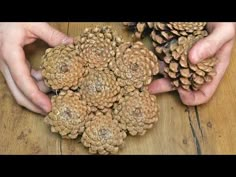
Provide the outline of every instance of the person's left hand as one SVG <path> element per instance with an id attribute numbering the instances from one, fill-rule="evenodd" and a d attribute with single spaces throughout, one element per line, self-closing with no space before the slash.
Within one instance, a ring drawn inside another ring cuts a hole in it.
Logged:
<path id="1" fill-rule="evenodd" d="M 65 44 L 72 43 L 74 40 L 61 32 L 53 28 L 47 23 L 0 23 L 0 70 L 5 78 L 10 90 L 18 104 L 29 109 L 34 112 L 45 114 L 51 110 L 51 103 L 49 97 L 43 92 L 47 92 L 47 87 L 45 87 L 42 77 L 39 72 L 31 70 L 29 63 L 26 58 L 23 48 L 24 46 L 33 43 L 37 39 L 41 39 L 46 42 L 51 46 L 56 46 L 60 44 Z"/>

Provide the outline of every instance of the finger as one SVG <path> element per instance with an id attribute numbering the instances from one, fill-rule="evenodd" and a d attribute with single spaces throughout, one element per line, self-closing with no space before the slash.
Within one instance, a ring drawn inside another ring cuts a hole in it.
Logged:
<path id="1" fill-rule="evenodd" d="M 181 99 L 183 103 L 190 106 L 199 105 L 207 102 L 211 98 L 218 86 L 221 80 L 222 79 L 227 68 L 228 67 L 231 55 L 232 45 L 233 47 L 233 41 L 230 41 L 230 42 L 223 46 L 223 47 L 218 55 L 218 56 L 220 60 L 216 67 L 217 74 L 210 83 L 203 85 L 199 91 L 191 92 L 185 90 L 181 88 L 178 89 L 179 94 Z"/>
<path id="2" fill-rule="evenodd" d="M 160 93 L 167 92 L 175 90 L 175 89 L 170 82 L 170 80 L 166 78 L 161 78 L 163 79 L 158 79 L 153 81 L 149 86 L 148 89 L 151 94 L 155 94 Z"/>
<path id="3" fill-rule="evenodd" d="M 49 112 L 51 109 L 51 104 L 49 98 L 43 93 L 39 90 L 36 84 L 31 76 L 29 69 L 27 66 L 25 57 L 24 52 L 22 48 L 17 46 L 13 46 L 11 47 L 15 49 L 10 51 L 12 52 L 8 52 L 8 57 L 6 60 L 6 62 L 9 68 L 11 75 L 13 78 L 17 86 L 25 96 L 37 106 L 38 106 L 46 112 Z"/>
<path id="4" fill-rule="evenodd" d="M 40 91 L 44 92 L 42 93 L 47 93 L 51 91 L 51 89 L 45 85 L 44 81 L 40 80 L 42 81 L 37 81 L 36 83 Z"/>
<path id="5" fill-rule="evenodd" d="M 63 33 L 50 26 L 48 23 L 35 23 L 31 28 L 32 33 L 33 33 L 41 39 L 48 43 L 49 45 L 54 47 L 61 44 L 68 44 L 73 43 L 73 38 L 69 37 Z"/>
<path id="6" fill-rule="evenodd" d="M 42 74 L 40 70 L 36 71 L 38 70 L 32 69 L 31 70 L 31 74 L 35 80 L 36 79 L 38 81 L 44 80 L 43 79 Z"/>
<path id="7" fill-rule="evenodd" d="M 19 104 L 24 107 L 34 112 L 44 115 L 46 114 L 45 112 L 33 104 L 23 95 L 16 85 L 13 79 L 12 78 L 10 73 L 8 69 L 5 68 L 3 72 L 3 74 L 5 78 L 11 92 L 15 99 L 18 103 Z"/>
<path id="8" fill-rule="evenodd" d="M 209 36 L 198 41 L 189 52 L 189 58 L 191 62 L 191 63 L 196 64 L 204 59 L 214 56 L 221 47 L 226 43 L 233 38 L 234 34 L 233 28 L 232 30 L 230 29 L 232 28 L 227 25 L 222 25 L 217 27 L 216 27 Z M 226 30 L 227 32 L 227 33 L 225 32 Z"/>
<path id="9" fill-rule="evenodd" d="M 47 93 L 51 91 L 51 90 L 50 88 L 46 86 L 45 81 L 44 83 L 43 78 L 40 70 L 37 71 L 37 70 L 32 69 L 31 72 L 32 77 L 34 78 L 39 89 L 41 91 L 45 93 Z"/>

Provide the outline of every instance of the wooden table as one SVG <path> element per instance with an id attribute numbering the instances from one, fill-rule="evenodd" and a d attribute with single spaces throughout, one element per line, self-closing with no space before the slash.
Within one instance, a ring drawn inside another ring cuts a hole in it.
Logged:
<path id="1" fill-rule="evenodd" d="M 159 121 L 145 136 L 139 137 L 127 137 L 125 148 L 120 151 L 120 154 L 236 154 L 236 82 L 233 81 L 236 76 L 236 48 L 234 47 L 231 63 L 221 83 L 212 99 L 205 105 L 194 107 L 187 107 L 182 104 L 176 92 L 162 94 L 158 95 L 158 99 L 161 110 L 161 116 Z M 76 141 L 62 139 L 56 134 L 51 133 L 48 126 L 43 121 L 43 117 L 27 110 L 17 104 L 11 94 L 2 75 L 0 75 L 0 154 L 86 154 L 89 152 L 83 146 Z M 80 34 L 85 27 L 108 24 L 127 40 L 131 40 L 131 36 L 120 23 L 51 23 L 51 25 L 63 32 L 71 36 L 76 36 Z M 37 42 L 25 48 L 27 57 L 34 68 L 39 68 L 40 62 L 40 58 L 48 46 L 42 40 Z"/>

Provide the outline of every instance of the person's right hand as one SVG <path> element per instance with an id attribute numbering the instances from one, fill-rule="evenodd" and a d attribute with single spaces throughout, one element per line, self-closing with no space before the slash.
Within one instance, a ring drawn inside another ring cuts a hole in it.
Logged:
<path id="1" fill-rule="evenodd" d="M 204 84 L 198 91 L 187 91 L 181 88 L 177 89 L 179 93 L 181 101 L 186 105 L 190 106 L 194 106 L 206 103 L 211 99 L 221 81 L 230 62 L 231 54 L 232 49 L 234 44 L 236 31 L 235 28 L 235 23 L 223 23 L 219 22 L 215 23 L 208 22 L 207 28 L 209 32 L 209 36 L 198 41 L 192 48 L 189 53 L 189 59 L 191 63 L 196 64 L 207 58 L 214 56 L 219 60 L 215 68 L 217 73 L 217 75 L 213 78 L 212 82 Z M 153 81 L 149 86 L 149 91 L 153 94 L 171 91 L 174 89 L 169 79 L 164 78 Z"/>
<path id="2" fill-rule="evenodd" d="M 45 114 L 51 110 L 51 103 L 49 97 L 42 92 L 47 92 L 47 88 L 44 84 L 42 77 L 39 72 L 33 70 L 31 71 L 29 63 L 26 58 L 23 48 L 24 46 L 34 42 L 38 38 L 48 43 L 52 47 L 56 46 L 60 44 L 65 44 L 72 43 L 73 39 L 53 28 L 46 23 L 0 23 L 0 71 L 2 72 L 11 91 L 18 104 L 29 109 L 34 112 Z"/>

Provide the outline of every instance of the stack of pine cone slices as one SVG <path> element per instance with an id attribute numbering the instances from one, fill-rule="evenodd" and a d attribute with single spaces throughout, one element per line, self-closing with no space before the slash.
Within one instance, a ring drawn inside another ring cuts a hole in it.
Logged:
<path id="1" fill-rule="evenodd" d="M 104 27 L 86 28 L 82 34 L 76 38 L 74 44 L 66 45 L 61 45 L 54 48 L 47 49 L 42 59 L 41 69 L 45 82 L 55 93 L 52 99 L 52 110 L 44 119 L 46 123 L 50 125 L 51 131 L 60 134 L 63 138 L 74 139 L 81 138 L 81 143 L 88 148 L 90 153 L 106 154 L 117 153 L 124 144 L 125 139 L 127 135 L 144 135 L 156 123 L 159 118 L 159 106 L 155 96 L 148 93 L 146 86 L 151 83 L 153 76 L 159 73 L 159 66 L 157 57 L 140 42 L 131 43 L 125 42 L 117 35 L 113 31 L 111 27 L 105 26 Z"/>
<path id="2" fill-rule="evenodd" d="M 199 90 L 201 86 L 212 81 L 214 76 L 216 75 L 215 67 L 217 63 L 216 57 L 207 58 L 201 62 L 195 65 L 191 64 L 188 58 L 189 51 L 193 47 L 195 43 L 209 35 L 206 28 L 207 22 L 124 22 L 124 25 L 133 30 L 136 38 L 140 39 L 145 37 L 146 31 L 148 31 L 156 54 L 160 60 L 164 61 L 164 68 L 165 76 L 170 79 L 173 86 L 177 88 L 181 87 L 187 90 Z"/>

